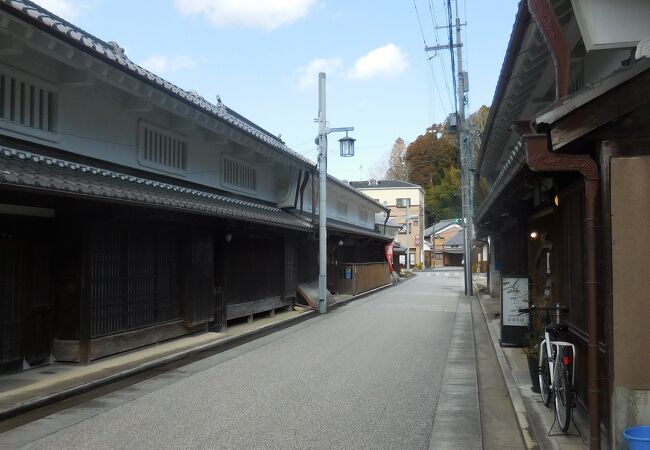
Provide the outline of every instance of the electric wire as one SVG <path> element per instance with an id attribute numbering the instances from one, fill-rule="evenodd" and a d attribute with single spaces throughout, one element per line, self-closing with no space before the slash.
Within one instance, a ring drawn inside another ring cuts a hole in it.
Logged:
<path id="1" fill-rule="evenodd" d="M 434 56 L 427 58 L 428 71 L 431 75 L 431 79 L 433 82 L 434 89 L 432 89 L 430 84 L 427 86 L 429 91 L 428 99 L 429 103 L 429 107 L 430 121 L 432 121 L 435 110 L 435 97 L 437 92 L 441 106 L 446 116 L 447 112 L 447 109 L 440 89 L 436 80 L 435 72 L 431 60 L 439 54 L 437 52 Z M 440 62 L 447 95 L 447 100 L 452 108 L 453 110 L 453 106 L 446 75 L 447 72 L 442 58 L 438 58 Z M 413 0 L 413 4 L 422 38 L 425 47 L 427 47 L 426 38 L 420 14 L 415 0 Z M 435 14 L 430 0 L 428 0 L 428 4 L 431 15 L 430 16 L 434 33 L 436 44 L 439 45 L 439 40 L 436 27 Z M 430 83 L 428 76 L 427 77 L 427 82 Z"/>
<path id="2" fill-rule="evenodd" d="M 438 58 L 440 63 L 443 77 L 447 94 L 447 98 L 451 109 L 454 109 L 452 102 L 452 97 L 449 88 L 447 77 L 448 72 L 444 62 L 444 58 Z M 440 44 L 438 33 L 437 18 L 436 19 L 435 9 L 432 4 L 432 0 L 428 0 L 429 9 L 434 33 L 434 37 L 437 45 L 439 46 Z M 452 75 L 453 77 L 453 70 Z"/>
<path id="3" fill-rule="evenodd" d="M 451 0 L 447 0 L 448 25 L 449 31 L 449 46 L 451 61 L 451 70 L 452 74 L 456 74 L 455 65 L 454 49 L 453 32 L 452 10 L 451 8 Z M 453 82 L 454 98 L 455 112 L 458 113 L 459 105 L 458 100 L 459 102 L 456 78 L 454 75 L 452 78 Z"/>
<path id="4" fill-rule="evenodd" d="M 425 36 L 422 25 L 419 12 L 417 6 L 416 2 L 417 1 L 413 0 L 413 3 L 417 18 L 422 37 L 425 47 L 427 46 Z"/>

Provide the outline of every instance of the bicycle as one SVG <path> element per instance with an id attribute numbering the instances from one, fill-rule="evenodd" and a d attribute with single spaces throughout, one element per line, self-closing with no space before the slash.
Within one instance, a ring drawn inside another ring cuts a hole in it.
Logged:
<path id="1" fill-rule="evenodd" d="M 557 340 L 558 335 L 567 331 L 568 327 L 560 321 L 560 315 L 570 310 L 559 303 L 551 307 L 534 307 L 519 309 L 520 314 L 528 313 L 531 318 L 536 311 L 545 313 L 545 319 L 544 336 L 539 345 L 539 359 L 538 374 L 542 401 L 546 407 L 550 407 L 551 401 L 554 397 L 555 417 L 560 428 L 564 433 L 568 430 L 571 420 L 572 410 L 575 406 L 574 390 L 575 362 L 576 349 L 574 345 L 568 342 Z M 554 321 L 550 321 L 549 312 L 554 312 Z"/>

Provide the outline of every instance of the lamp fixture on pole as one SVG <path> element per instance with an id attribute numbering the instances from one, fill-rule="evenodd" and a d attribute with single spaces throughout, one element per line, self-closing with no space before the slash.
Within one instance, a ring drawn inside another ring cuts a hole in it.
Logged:
<path id="1" fill-rule="evenodd" d="M 318 115 L 319 133 L 317 141 L 318 145 L 319 192 L 319 311 L 322 315 L 327 312 L 327 227 L 326 229 L 327 215 L 326 190 L 327 184 L 327 135 L 332 132 L 346 132 L 346 137 L 340 140 L 341 156 L 354 156 L 354 139 L 347 136 L 347 132 L 355 130 L 353 127 L 333 128 L 328 128 L 326 120 L 326 73 L 319 73 L 319 111 Z"/>

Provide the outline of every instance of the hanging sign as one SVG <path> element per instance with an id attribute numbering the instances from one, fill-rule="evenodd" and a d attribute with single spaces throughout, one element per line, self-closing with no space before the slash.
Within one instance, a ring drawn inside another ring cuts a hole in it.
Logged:
<path id="1" fill-rule="evenodd" d="M 393 264 L 393 252 L 394 242 L 391 242 L 385 246 L 385 254 L 389 267 L 389 272 L 393 272 L 394 271 Z"/>
<path id="2" fill-rule="evenodd" d="M 518 347 L 526 345 L 526 334 L 528 330 L 528 314 L 520 314 L 518 310 L 521 308 L 528 308 L 529 304 L 529 281 L 527 276 L 503 276 L 501 283 L 501 345 Z"/>

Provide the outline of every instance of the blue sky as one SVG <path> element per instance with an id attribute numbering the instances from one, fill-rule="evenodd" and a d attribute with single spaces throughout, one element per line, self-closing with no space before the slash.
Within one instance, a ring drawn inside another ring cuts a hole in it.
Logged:
<path id="1" fill-rule="evenodd" d="M 429 46 L 437 44 L 433 25 L 446 25 L 446 2 L 442 0 L 152 0 L 35 0 L 40 4 L 103 40 L 119 42 L 129 58 L 185 89 L 196 91 L 213 103 L 218 94 L 225 104 L 274 134 L 280 134 L 289 147 L 315 161 L 317 126 L 314 122 L 318 109 L 317 72 L 327 72 L 327 118 L 331 127 L 355 126 L 356 157 L 343 159 L 338 156 L 338 134 L 330 134 L 328 171 L 339 178 L 351 180 L 378 176 L 396 137 L 411 142 L 431 124 L 442 121 L 451 110 L 452 87 L 449 51 L 425 54 L 423 38 Z M 464 66 L 470 75 L 469 113 L 491 102 L 516 12 L 518 0 L 457 0 L 461 21 L 468 24 L 464 32 Z M 447 30 L 438 31 L 438 43 L 447 43 Z"/>

